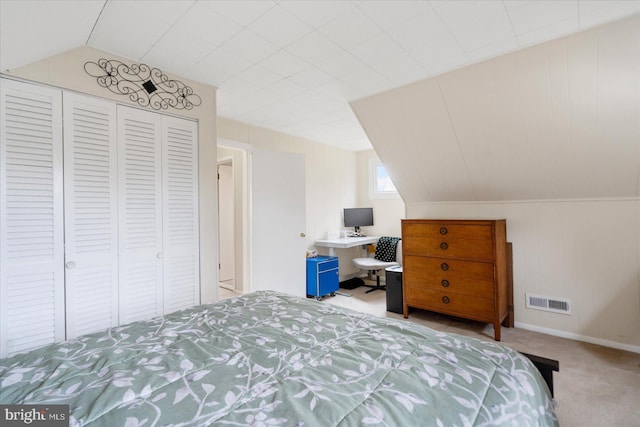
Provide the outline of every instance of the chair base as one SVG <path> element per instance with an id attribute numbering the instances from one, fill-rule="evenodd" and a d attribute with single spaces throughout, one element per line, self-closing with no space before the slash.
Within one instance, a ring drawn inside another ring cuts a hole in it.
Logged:
<path id="1" fill-rule="evenodd" d="M 369 293 L 378 290 L 382 290 L 386 291 L 386 285 L 381 285 L 380 282 L 380 275 L 376 275 L 376 285 L 361 284 L 363 285 L 360 285 L 365 287 L 372 288 L 364 293 Z"/>
<path id="2" fill-rule="evenodd" d="M 367 291 L 364 293 L 369 293 L 378 290 L 382 290 L 386 291 L 386 285 L 378 286 L 380 285 L 368 285 L 364 284 L 366 285 L 360 285 L 365 287 L 372 288 Z"/>

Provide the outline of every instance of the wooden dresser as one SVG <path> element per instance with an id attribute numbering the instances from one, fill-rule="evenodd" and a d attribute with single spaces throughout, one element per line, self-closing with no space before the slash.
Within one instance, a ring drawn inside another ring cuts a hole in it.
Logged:
<path id="1" fill-rule="evenodd" d="M 509 313 L 509 295 L 507 271 L 506 240 L 506 220 L 442 220 L 408 219 L 402 221 L 403 261 L 403 304 L 404 318 L 408 317 L 409 307 L 413 307 L 493 324 L 495 341 L 500 341 L 500 326 Z"/>

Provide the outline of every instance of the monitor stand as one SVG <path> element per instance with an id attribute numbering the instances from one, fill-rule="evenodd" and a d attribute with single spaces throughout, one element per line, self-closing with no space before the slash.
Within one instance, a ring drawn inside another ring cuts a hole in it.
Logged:
<path id="1" fill-rule="evenodd" d="M 361 233 L 361 230 L 359 226 L 355 226 L 354 229 L 354 233 L 350 236 L 353 237 L 366 237 L 365 235 Z"/>

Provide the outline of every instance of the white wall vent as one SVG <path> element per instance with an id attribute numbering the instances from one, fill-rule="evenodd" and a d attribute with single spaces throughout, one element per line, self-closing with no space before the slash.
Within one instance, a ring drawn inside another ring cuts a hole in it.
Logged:
<path id="1" fill-rule="evenodd" d="M 526 293 L 526 307 L 529 308 L 547 311 L 564 314 L 571 314 L 571 303 L 569 299 L 560 298 L 556 298 Z"/>

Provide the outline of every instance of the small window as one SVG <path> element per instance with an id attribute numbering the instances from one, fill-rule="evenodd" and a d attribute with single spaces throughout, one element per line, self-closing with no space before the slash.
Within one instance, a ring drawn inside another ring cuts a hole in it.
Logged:
<path id="1" fill-rule="evenodd" d="M 370 166 L 369 178 L 370 184 L 370 198 L 374 199 L 394 197 L 398 197 L 397 191 L 384 165 L 377 159 L 371 158 L 369 162 Z"/>

